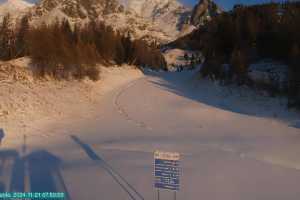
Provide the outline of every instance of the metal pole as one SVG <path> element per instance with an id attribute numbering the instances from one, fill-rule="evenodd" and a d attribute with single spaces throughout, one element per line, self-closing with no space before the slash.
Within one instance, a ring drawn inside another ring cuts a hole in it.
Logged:
<path id="1" fill-rule="evenodd" d="M 27 136 L 25 135 L 23 135 L 23 141 L 22 152 L 23 156 L 25 156 L 27 147 L 27 143 L 26 145 L 27 141 Z"/>
<path id="2" fill-rule="evenodd" d="M 157 194 L 158 200 L 160 200 L 160 192 L 158 188 L 157 190 Z"/>
<path id="3" fill-rule="evenodd" d="M 178 199 L 177 198 L 177 192 L 175 190 L 174 195 L 174 200 Z"/>

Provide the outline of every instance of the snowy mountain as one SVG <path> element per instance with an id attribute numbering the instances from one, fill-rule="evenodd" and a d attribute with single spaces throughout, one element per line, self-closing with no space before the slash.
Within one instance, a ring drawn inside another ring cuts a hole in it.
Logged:
<path id="1" fill-rule="evenodd" d="M 125 33 L 130 32 L 134 38 L 146 38 L 151 41 L 164 42 L 170 41 L 172 38 L 164 32 L 150 20 L 143 17 L 132 11 L 128 10 L 116 0 L 43 0 L 30 10 L 30 15 L 31 22 L 36 25 L 43 23 L 51 23 L 57 20 L 61 20 L 66 19 L 70 22 L 74 24 L 83 24 L 89 20 L 102 21 L 111 26 L 117 30 Z"/>
<path id="2" fill-rule="evenodd" d="M 121 31 L 128 31 L 138 38 L 151 38 L 161 42 L 167 42 L 177 38 L 181 31 L 183 24 L 191 13 L 190 9 L 186 8 L 176 0 L 43 0 L 32 10 L 32 15 L 35 21 L 41 21 L 49 23 L 54 20 L 66 18 L 70 21 L 75 23 L 82 22 L 92 19 L 101 20 L 105 21 L 109 25 L 113 25 L 113 27 Z"/>
<path id="3" fill-rule="evenodd" d="M 176 0 L 120 0 L 122 5 L 130 11 L 134 12 L 138 15 L 153 22 L 159 28 L 172 38 L 177 37 L 181 30 L 183 25 L 190 14 L 191 13 L 191 9 L 185 7 L 180 3 Z"/>
<path id="4" fill-rule="evenodd" d="M 196 27 L 199 23 L 195 23 L 199 17 L 207 17 L 213 14 L 210 4 L 215 5 L 209 0 L 201 0 L 193 10 L 184 6 L 176 0 L 41 0 L 34 6 L 22 0 L 9 0 L 0 6 L 0 17 L 8 13 L 12 13 L 18 19 L 26 13 L 30 18 L 32 24 L 37 25 L 44 23 L 49 24 L 59 20 L 67 19 L 72 24 L 83 24 L 91 20 L 100 20 L 111 26 L 115 29 L 125 33 L 130 32 L 134 38 L 144 38 L 151 42 L 154 41 L 161 43 L 169 42 L 188 33 Z M 210 1 L 209 5 L 205 4 Z"/>
<path id="5" fill-rule="evenodd" d="M 176 0 L 120 0 L 122 5 L 124 5 L 128 10 L 136 12 L 139 15 L 145 18 L 156 20 L 161 18 L 167 15 L 180 16 L 180 15 L 190 11 L 190 9 L 185 7 L 180 3 Z"/>
<path id="6" fill-rule="evenodd" d="M 194 8 L 191 16 L 190 23 L 191 24 L 195 26 L 203 25 L 206 22 L 204 21 L 209 21 L 212 17 L 217 15 L 221 13 L 223 11 L 217 6 L 216 2 L 215 4 L 212 0 L 200 0 L 196 6 Z"/>
<path id="7" fill-rule="evenodd" d="M 183 5 L 177 0 L 119 0 L 124 7 L 128 10 L 135 13 L 140 16 L 153 22 L 157 28 L 161 30 L 173 40 L 177 38 L 185 35 L 189 33 L 199 26 L 210 20 L 213 17 L 223 12 L 213 0 L 199 0 L 193 9 L 188 8 Z"/>
<path id="8" fill-rule="evenodd" d="M 117 1 L 113 0 L 41 0 L 34 8 L 31 12 L 32 16 L 36 18 L 45 17 L 47 16 L 48 20 L 52 20 L 55 18 L 59 18 L 64 17 L 72 20 L 95 19 L 100 16 L 106 14 L 117 12 L 120 7 Z"/>
<path id="9" fill-rule="evenodd" d="M 0 5 L 0 19 L 4 16 L 8 14 L 9 14 L 14 18 L 16 18 L 23 14 L 27 12 L 29 8 L 33 6 L 33 4 L 28 3 L 22 0 L 7 0 L 7 1 L 1 4 Z"/>

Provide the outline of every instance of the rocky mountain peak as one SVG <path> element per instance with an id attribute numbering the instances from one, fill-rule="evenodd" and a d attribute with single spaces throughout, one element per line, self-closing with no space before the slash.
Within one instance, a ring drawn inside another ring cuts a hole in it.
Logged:
<path id="1" fill-rule="evenodd" d="M 1 4 L 0 5 L 0 19 L 4 16 L 8 14 L 10 14 L 12 18 L 17 18 L 22 15 L 29 9 L 34 5 L 29 3 L 28 3 L 22 0 L 8 0 Z"/>
<path id="2" fill-rule="evenodd" d="M 59 11 L 68 17 L 81 19 L 88 18 L 93 19 L 98 17 L 99 15 L 111 13 L 118 11 L 118 10 L 120 6 L 116 0 L 41 0 L 37 5 L 34 10 L 34 13 L 39 16 L 41 16 L 49 12 L 52 12 L 56 10 L 57 12 Z"/>
<path id="3" fill-rule="evenodd" d="M 150 18 L 154 18 L 155 16 L 165 14 L 165 13 L 180 9 L 185 9 L 185 7 L 176 0 L 120 0 L 121 4 L 123 4 L 127 9 L 132 11 L 143 17 Z"/>
<path id="4" fill-rule="evenodd" d="M 211 17 L 215 16 L 222 12 L 222 10 L 218 7 L 216 3 L 215 3 L 211 0 L 200 0 L 196 6 L 194 8 L 191 16 L 190 23 L 195 26 L 203 25 L 205 22 L 206 21 L 211 19 Z"/>

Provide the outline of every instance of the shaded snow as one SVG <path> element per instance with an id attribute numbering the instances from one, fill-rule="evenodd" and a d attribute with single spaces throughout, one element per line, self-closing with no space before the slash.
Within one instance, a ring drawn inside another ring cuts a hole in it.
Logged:
<path id="1" fill-rule="evenodd" d="M 275 61 L 269 60 L 271 61 L 263 61 L 256 63 L 250 65 L 248 71 L 249 78 L 253 81 L 257 83 L 266 84 L 271 86 L 280 87 L 278 88 L 283 89 L 287 88 L 288 82 L 288 76 L 289 68 L 287 65 L 280 63 L 276 63 Z"/>

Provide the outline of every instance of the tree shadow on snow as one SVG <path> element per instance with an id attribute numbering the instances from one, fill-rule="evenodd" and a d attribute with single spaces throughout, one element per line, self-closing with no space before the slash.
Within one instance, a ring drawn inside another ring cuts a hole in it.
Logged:
<path id="1" fill-rule="evenodd" d="M 60 167 L 62 162 L 58 157 L 45 150 L 39 150 L 29 153 L 28 155 L 22 156 L 15 150 L 0 150 L 0 192 L 31 192 L 33 193 L 37 192 L 42 193 L 46 192 L 61 193 L 61 192 L 65 193 L 65 199 L 70 199 L 69 195 L 60 171 Z"/>
<path id="2" fill-rule="evenodd" d="M 149 77 L 154 77 L 149 81 L 158 87 L 185 98 L 210 106 L 224 110 L 240 114 L 258 117 L 271 118 L 275 118 L 284 121 L 294 121 L 299 119 L 300 114 L 292 111 L 288 111 L 285 100 L 281 98 L 275 98 L 259 95 L 256 91 L 249 88 L 234 86 L 222 86 L 209 80 L 201 79 L 199 74 L 196 70 L 190 71 L 185 71 L 180 73 L 176 72 L 155 72 L 146 70 L 142 72 Z M 299 125 L 294 128 L 300 127 Z"/>
<path id="3" fill-rule="evenodd" d="M 3 139 L 4 139 L 5 135 L 4 131 L 1 127 L 0 130 L 0 147 Z"/>
<path id="4" fill-rule="evenodd" d="M 98 162 L 103 168 L 114 180 L 128 195 L 131 199 L 135 200 L 136 199 L 140 199 L 144 200 L 144 198 L 135 188 L 135 187 L 128 182 L 125 177 L 124 177 L 118 172 L 107 162 L 95 152 L 91 146 L 81 141 L 77 136 L 73 135 L 70 135 L 71 139 L 83 149 L 86 153 L 89 158 L 93 160 Z"/>

